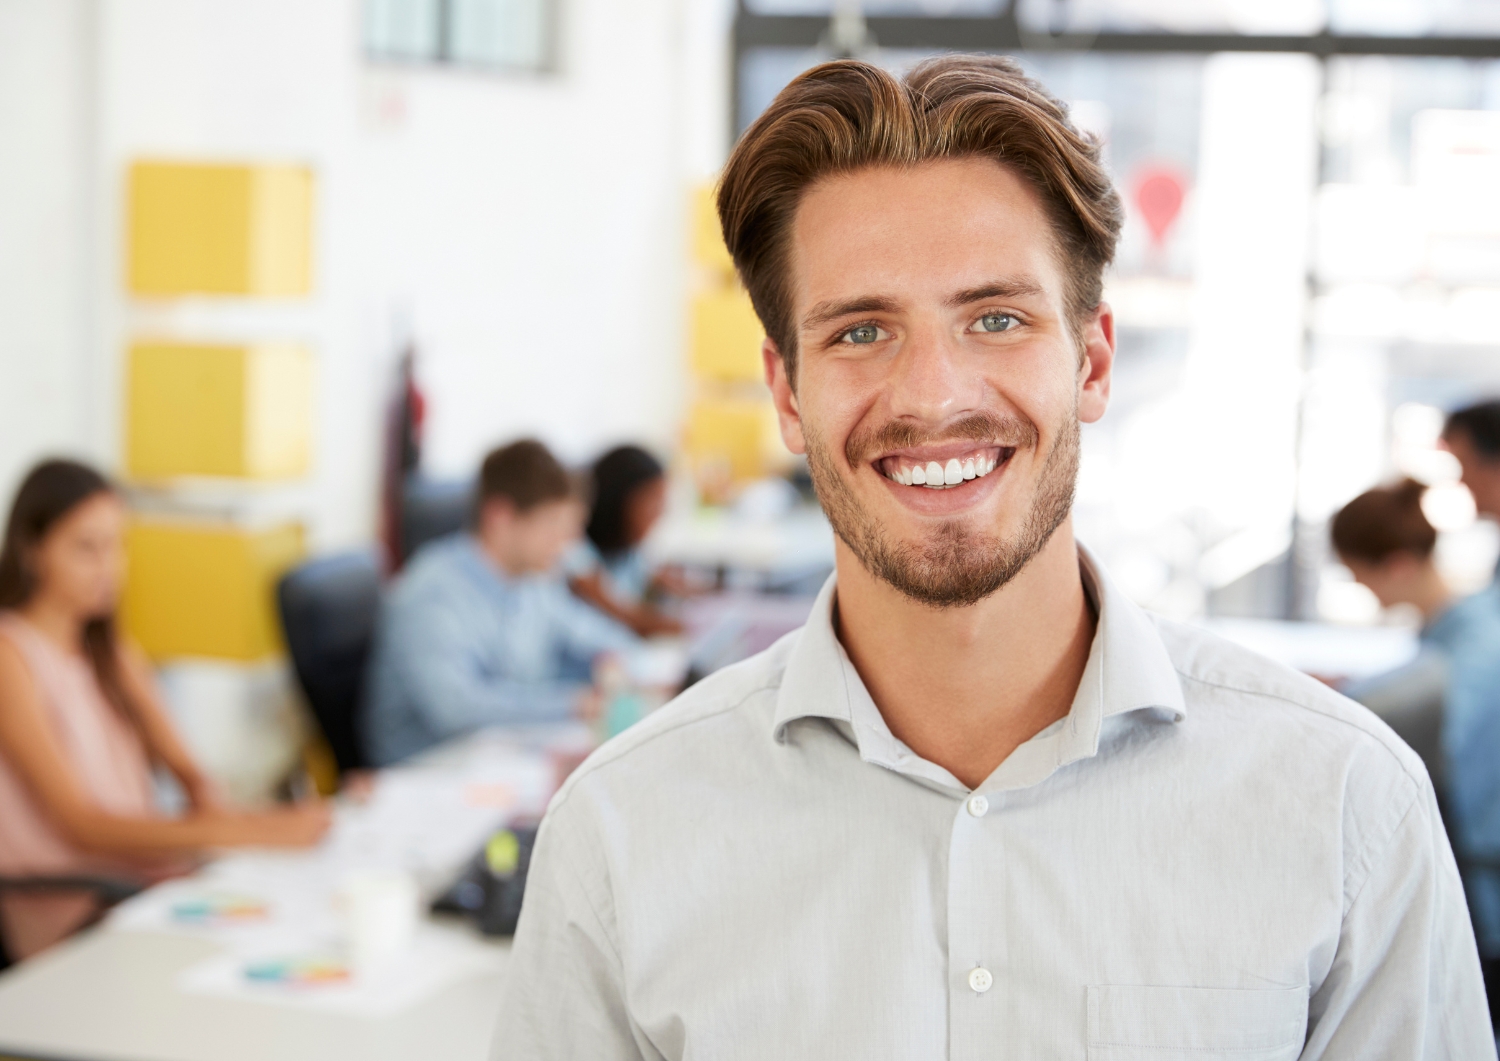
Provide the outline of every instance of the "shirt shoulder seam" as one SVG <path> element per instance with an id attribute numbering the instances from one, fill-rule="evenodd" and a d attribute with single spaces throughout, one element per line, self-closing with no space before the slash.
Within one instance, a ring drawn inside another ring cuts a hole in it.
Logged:
<path id="1" fill-rule="evenodd" d="M 670 734 L 734 711 L 755 695 L 779 688 L 782 679 L 779 673 L 774 679 L 747 690 L 741 695 L 717 707 L 673 723 L 625 747 L 620 748 L 596 762 L 586 763 L 572 774 L 554 799 L 553 806 L 560 807 L 565 804 L 579 782 L 644 747 Z"/>
<path id="2" fill-rule="evenodd" d="M 1180 677 L 1211 687 L 1250 696 L 1255 696 L 1275 700 L 1300 709 L 1311 711 L 1322 717 L 1346 727 L 1367 738 L 1379 747 L 1400 768 L 1402 772 L 1420 791 L 1423 786 L 1423 779 L 1413 774 L 1407 764 L 1379 737 L 1349 720 L 1340 718 L 1314 705 L 1271 691 L 1252 689 L 1208 679 L 1175 667 Z"/>

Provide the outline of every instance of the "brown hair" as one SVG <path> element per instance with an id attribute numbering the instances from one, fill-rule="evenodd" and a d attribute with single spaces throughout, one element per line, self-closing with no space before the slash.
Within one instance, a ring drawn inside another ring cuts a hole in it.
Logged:
<path id="1" fill-rule="evenodd" d="M 485 459 L 482 465 L 476 493 L 476 511 L 486 501 L 498 498 L 509 500 L 522 513 L 544 502 L 566 499 L 574 494 L 573 484 L 566 470 L 540 441 L 523 439 L 493 451 Z"/>
<path id="2" fill-rule="evenodd" d="M 822 178 L 870 166 L 907 166 L 940 159 L 984 157 L 1012 168 L 1038 193 L 1058 241 L 1059 260 L 1066 276 L 1068 309 L 1075 325 L 1100 304 L 1103 270 L 1112 258 L 1122 222 L 1121 202 L 1100 162 L 1100 141 L 1068 124 L 1066 107 L 1008 57 L 952 55 L 924 61 L 901 79 L 871 64 L 853 60 L 829 61 L 806 72 L 789 84 L 743 135 L 730 156 L 719 187 L 717 205 L 725 241 L 762 324 L 794 375 L 796 347 L 788 286 L 788 247 L 794 213 L 805 191 Z"/>
<path id="3" fill-rule="evenodd" d="M 1500 459 L 1500 399 L 1491 399 L 1454 411 L 1448 415 L 1441 435 L 1446 441 L 1460 435 L 1465 436 L 1482 457 L 1491 460 Z"/>
<path id="4" fill-rule="evenodd" d="M 1380 564 L 1396 552 L 1406 552 L 1421 558 L 1431 556 L 1438 534 L 1421 510 L 1421 499 L 1427 487 L 1421 482 L 1408 478 L 1398 483 L 1369 490 L 1350 501 L 1333 518 L 1330 530 L 1334 549 L 1341 557 Z"/>
<path id="5" fill-rule="evenodd" d="M 86 465 L 70 460 L 54 459 L 41 462 L 26 475 L 16 493 L 0 547 L 0 609 L 14 609 L 25 605 L 39 588 L 28 554 L 40 544 L 55 525 L 80 505 L 98 494 L 114 492 L 114 487 L 103 475 Z M 88 620 L 83 630 L 83 647 L 104 697 L 133 725 L 140 729 L 137 715 L 124 686 L 119 667 L 119 645 L 112 613 Z"/>

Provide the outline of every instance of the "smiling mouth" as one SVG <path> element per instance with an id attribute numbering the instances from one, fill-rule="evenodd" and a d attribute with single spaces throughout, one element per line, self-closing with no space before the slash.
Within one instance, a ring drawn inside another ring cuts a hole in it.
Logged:
<path id="1" fill-rule="evenodd" d="M 951 489 L 972 480 L 983 478 L 1008 461 L 1015 451 L 1014 447 L 997 447 L 991 446 L 949 456 L 941 460 L 922 460 L 917 457 L 894 455 L 880 458 L 874 462 L 875 469 L 886 478 L 900 485 L 936 490 Z"/>

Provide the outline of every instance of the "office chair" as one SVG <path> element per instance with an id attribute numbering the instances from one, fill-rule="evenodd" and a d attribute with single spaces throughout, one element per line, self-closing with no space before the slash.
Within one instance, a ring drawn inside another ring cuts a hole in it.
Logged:
<path id="1" fill-rule="evenodd" d="M 426 542 L 458 532 L 463 528 L 469 515 L 474 485 L 470 480 L 436 480 L 414 475 L 407 480 L 403 490 L 400 517 L 400 558 L 402 565 Z"/>
<path id="2" fill-rule="evenodd" d="M 332 752 L 340 773 L 369 767 L 359 733 L 359 715 L 365 674 L 380 598 L 380 568 L 373 552 L 358 551 L 312 560 L 284 575 L 276 589 L 279 610 L 293 667 L 313 714 Z"/>
<path id="3" fill-rule="evenodd" d="M 143 885 L 134 881 L 94 875 L 38 875 L 22 877 L 0 876 L 0 894 L 15 893 L 70 894 L 84 892 L 92 894 L 96 901 L 96 912 L 79 929 L 86 928 L 98 922 L 111 907 L 143 890 Z M 4 940 L 0 938 L 0 971 L 8 968 L 13 962 Z"/>

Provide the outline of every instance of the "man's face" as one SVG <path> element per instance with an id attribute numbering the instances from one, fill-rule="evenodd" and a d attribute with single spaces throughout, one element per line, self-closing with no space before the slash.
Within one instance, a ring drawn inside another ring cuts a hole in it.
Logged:
<path id="1" fill-rule="evenodd" d="M 1500 459 L 1487 457 L 1480 451 L 1466 431 L 1456 430 L 1444 440 L 1444 444 L 1458 460 L 1461 470 L 1461 481 L 1470 491 L 1474 498 L 1478 514 L 1500 520 Z"/>
<path id="2" fill-rule="evenodd" d="M 487 549 L 511 574 L 518 575 L 546 572 L 555 567 L 571 544 L 578 539 L 583 521 L 583 506 L 572 498 L 541 502 L 520 513 L 510 501 L 498 498 L 486 502 L 481 516 L 480 537 Z"/>
<path id="3" fill-rule="evenodd" d="M 823 181 L 806 192 L 795 217 L 791 250 L 791 289 L 798 346 L 795 393 L 773 343 L 763 351 L 784 439 L 792 452 L 807 453 L 815 485 L 835 530 L 866 568 L 912 598 L 937 606 L 973 604 L 1019 572 L 1069 514 L 1078 459 L 1078 424 L 1099 419 L 1107 402 L 1114 343 L 1112 318 L 1105 307 L 1076 330 L 1070 328 L 1055 238 L 1039 200 L 1024 181 L 991 160 L 929 162 L 908 169 L 870 168 Z"/>

